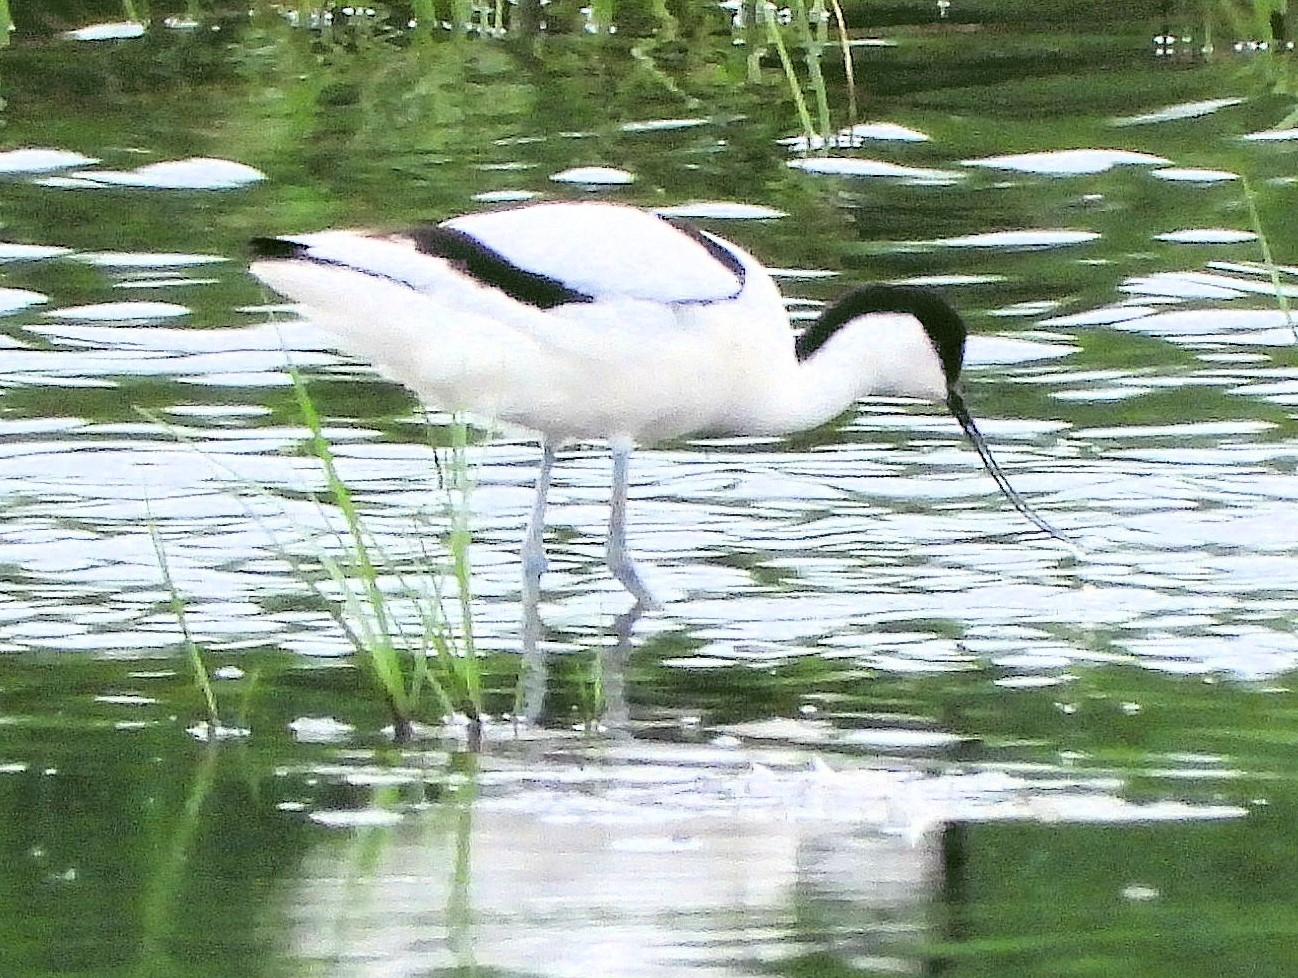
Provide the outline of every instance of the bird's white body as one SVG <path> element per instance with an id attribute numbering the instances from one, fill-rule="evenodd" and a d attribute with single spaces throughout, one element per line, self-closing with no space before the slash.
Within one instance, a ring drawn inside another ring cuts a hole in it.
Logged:
<path id="1" fill-rule="evenodd" d="M 340 345 L 416 391 L 429 407 L 529 428 L 541 434 L 544 448 L 532 517 L 523 550 L 525 605 L 534 609 L 542 570 L 545 502 L 557 444 L 571 440 L 608 439 L 615 457 L 607 564 L 642 606 L 654 603 L 624 549 L 628 457 L 633 446 L 691 434 L 775 434 L 805 429 L 830 420 L 867 394 L 891 394 L 946 401 L 1007 498 L 1038 527 L 1057 536 L 1010 487 L 974 425 L 958 388 L 966 326 L 944 299 L 920 290 L 878 285 L 853 291 L 832 306 L 796 340 L 777 286 L 758 260 L 728 241 L 635 208 L 600 202 L 549 203 L 470 215 L 398 236 L 335 231 L 254 241 L 262 257 L 251 265 L 252 274 L 301 305 L 309 319 L 335 335 Z"/>
<path id="2" fill-rule="evenodd" d="M 333 231 L 285 238 L 308 249 L 313 261 L 255 261 L 252 274 L 302 305 L 310 319 L 339 338 L 340 345 L 419 393 L 430 407 L 528 427 L 554 441 L 602 439 L 649 443 L 693 433 L 768 434 L 804 429 L 831 419 L 866 393 L 892 393 L 942 399 L 947 383 L 932 346 L 911 316 L 883 313 L 837 333 L 818 354 L 799 364 L 781 294 L 759 261 L 729 242 L 709 239 L 743 268 L 741 278 L 695 239 L 650 213 L 617 205 L 589 202 L 550 204 L 456 218 L 445 226 L 473 235 L 514 264 L 559 281 L 594 299 L 544 308 L 528 305 L 466 275 L 452 260 L 419 252 L 411 238 Z"/>

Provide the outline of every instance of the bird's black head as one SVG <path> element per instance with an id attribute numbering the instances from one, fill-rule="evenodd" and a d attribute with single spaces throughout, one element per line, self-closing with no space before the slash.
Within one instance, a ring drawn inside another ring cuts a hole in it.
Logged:
<path id="1" fill-rule="evenodd" d="M 978 453 L 990 475 L 1013 506 L 1039 529 L 1071 545 L 1067 539 L 1033 511 L 1011 484 L 993 455 L 967 407 L 960 385 L 967 329 L 961 317 L 941 295 L 930 290 L 908 286 L 877 284 L 856 289 L 831 306 L 797 339 L 795 349 L 799 361 L 804 361 L 814 354 L 841 328 L 853 320 L 874 313 L 899 313 L 909 315 L 919 322 L 939 359 L 945 381 L 947 406 Z"/>
<path id="2" fill-rule="evenodd" d="M 899 313 L 911 315 L 919 321 L 938 355 L 949 387 L 954 387 L 958 382 L 962 367 L 967 329 L 961 317 L 943 296 L 931 290 L 912 286 L 875 284 L 853 290 L 827 309 L 796 341 L 795 350 L 799 362 L 808 359 L 840 328 L 855 318 L 873 313 Z"/>

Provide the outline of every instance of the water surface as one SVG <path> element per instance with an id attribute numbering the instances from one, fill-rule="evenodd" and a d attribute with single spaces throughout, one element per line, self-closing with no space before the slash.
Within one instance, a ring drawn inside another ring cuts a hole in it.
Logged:
<path id="1" fill-rule="evenodd" d="M 1283 308 L 1298 287 L 1294 266 L 1292 104 L 1273 90 L 1288 65 L 1258 50 L 1154 42 L 1199 28 L 1097 6 L 1086 34 L 1015 4 L 848 16 L 857 39 L 860 119 L 846 119 L 840 68 L 825 60 L 837 124 L 866 123 L 807 156 L 774 59 L 752 84 L 723 12 L 679 16 L 679 43 L 628 22 L 621 38 L 554 31 L 529 49 L 485 38 L 396 43 L 371 27 L 316 35 L 260 13 L 93 43 L 56 34 L 95 23 L 77 8 L 21 29 L 0 57 L 6 87 L 0 256 L 0 567 L 0 804 L 5 814 L 0 956 L 6 974 L 817 974 L 1293 971 L 1291 699 L 1298 575 L 1295 335 Z M 417 615 L 399 585 L 442 581 L 449 506 L 436 459 L 450 435 L 406 393 L 341 354 L 246 275 L 244 242 L 254 234 L 367 224 L 397 227 L 511 200 L 594 196 L 683 212 L 774 267 L 796 327 L 848 286 L 876 279 L 940 286 L 971 322 L 966 385 L 972 409 L 1014 484 L 1082 553 L 1043 538 L 1003 501 L 953 421 L 934 405 L 870 400 L 824 428 L 784 438 L 687 440 L 636 454 L 630 544 L 665 611 L 627 620 L 629 599 L 602 566 L 609 459 L 596 444 L 564 451 L 552 495 L 540 651 L 523 663 L 518 555 L 539 449 L 519 433 L 472 433 L 472 620 L 490 715 L 480 753 L 431 707 L 416 745 L 392 747 L 384 706 L 338 625 L 325 566 L 349 551 L 291 384 L 290 366 L 306 377 L 340 468 L 384 557 L 399 616 Z M 188 629 L 212 669 L 225 736 L 207 730 L 150 526 L 157 530 Z"/>

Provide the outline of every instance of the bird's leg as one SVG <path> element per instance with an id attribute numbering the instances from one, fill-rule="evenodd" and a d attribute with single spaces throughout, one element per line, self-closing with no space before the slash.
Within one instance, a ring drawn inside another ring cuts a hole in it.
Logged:
<path id="1" fill-rule="evenodd" d="M 612 445 L 613 462 L 612 492 L 609 525 L 606 549 L 606 562 L 614 577 L 631 593 L 640 607 L 646 610 L 657 610 L 660 605 L 642 582 L 636 569 L 627 552 L 625 533 L 628 484 L 628 463 L 632 447 L 630 443 L 616 442 Z"/>
<path id="2" fill-rule="evenodd" d="M 547 564 L 544 548 L 545 510 L 552 470 L 556 459 L 556 450 L 552 443 L 546 440 L 542 442 L 542 458 L 536 481 L 536 493 L 521 553 L 524 601 L 530 598 L 534 604 L 539 594 L 540 580 Z"/>
<path id="3" fill-rule="evenodd" d="M 545 523 L 546 500 L 556 451 L 551 443 L 543 440 L 541 465 L 538 472 L 535 497 L 521 553 L 522 573 L 522 641 L 526 674 L 524 715 L 530 719 L 538 717 L 543 709 L 546 673 L 543 654 L 538 650 L 543 631 L 538 608 L 540 596 L 540 579 L 546 567 L 543 536 Z"/>

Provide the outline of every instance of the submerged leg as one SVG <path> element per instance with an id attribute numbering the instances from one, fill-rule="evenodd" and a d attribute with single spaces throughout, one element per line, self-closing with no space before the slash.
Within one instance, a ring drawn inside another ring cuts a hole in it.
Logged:
<path id="1" fill-rule="evenodd" d="M 544 547 L 544 539 L 546 502 L 556 455 L 555 447 L 547 440 L 542 441 L 542 458 L 536 481 L 536 493 L 521 552 L 524 598 L 530 597 L 534 600 L 539 593 L 540 579 L 547 565 Z"/>
<path id="2" fill-rule="evenodd" d="M 641 580 L 637 571 L 627 552 L 625 535 L 628 482 L 628 464 L 632 445 L 628 442 L 617 441 L 612 444 L 613 462 L 613 480 L 608 535 L 606 547 L 606 562 L 613 575 L 631 594 L 642 608 L 651 610 L 661 607 Z"/>

